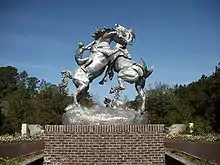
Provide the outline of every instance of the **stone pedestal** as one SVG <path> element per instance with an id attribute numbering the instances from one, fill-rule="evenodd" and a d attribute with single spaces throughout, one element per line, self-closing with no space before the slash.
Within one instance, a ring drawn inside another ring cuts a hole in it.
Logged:
<path id="1" fill-rule="evenodd" d="M 147 115 L 145 114 L 140 114 L 136 111 L 134 109 L 130 109 L 126 107 L 119 107 L 115 109 L 109 107 L 105 107 L 98 105 L 88 108 L 74 105 L 70 105 L 64 110 L 66 111 L 63 115 L 62 120 L 62 124 L 67 125 L 116 125 L 137 124 L 143 124 L 147 123 Z"/>

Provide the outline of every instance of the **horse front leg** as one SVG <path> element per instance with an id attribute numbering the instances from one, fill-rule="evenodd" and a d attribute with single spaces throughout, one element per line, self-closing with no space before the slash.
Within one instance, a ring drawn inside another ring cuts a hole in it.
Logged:
<path id="1" fill-rule="evenodd" d="M 98 83 L 101 85 L 102 85 L 105 83 L 103 82 L 107 82 L 107 77 L 109 74 L 109 78 L 111 81 L 114 75 L 113 68 L 113 64 L 109 63 L 107 67 L 107 69 L 104 76 L 100 82 Z"/>
<path id="2" fill-rule="evenodd" d="M 107 78 L 109 70 L 110 69 L 107 69 L 104 76 L 100 82 L 98 83 L 101 85 L 105 84 L 103 83 L 106 82 L 107 82 Z"/>

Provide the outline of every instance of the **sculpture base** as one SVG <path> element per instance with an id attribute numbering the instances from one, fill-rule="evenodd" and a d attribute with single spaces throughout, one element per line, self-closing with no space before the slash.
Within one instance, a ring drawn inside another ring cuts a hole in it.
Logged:
<path id="1" fill-rule="evenodd" d="M 164 126 L 155 124 L 153 125 L 46 125 L 45 130 L 45 136 L 44 165 L 53 165 L 57 164 L 61 165 L 72 164 L 70 165 L 89 164 L 121 164 L 128 165 L 126 164 L 139 165 L 165 165 L 165 155 L 164 138 L 165 140 Z"/>
<path id="2" fill-rule="evenodd" d="M 147 115 L 145 114 L 140 114 L 136 111 L 135 110 L 123 107 L 122 109 L 122 107 L 115 109 L 108 107 L 104 107 L 100 105 L 96 105 L 90 108 L 79 106 L 72 104 L 73 105 L 69 105 L 65 110 L 67 111 L 63 114 L 62 123 L 65 125 L 111 125 L 132 124 L 146 124 L 147 122 Z"/>

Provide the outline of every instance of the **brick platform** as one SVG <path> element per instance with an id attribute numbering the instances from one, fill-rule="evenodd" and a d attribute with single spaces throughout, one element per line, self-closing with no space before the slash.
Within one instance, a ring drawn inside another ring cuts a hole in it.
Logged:
<path id="1" fill-rule="evenodd" d="M 159 165 L 165 164 L 165 159 L 164 140 L 165 134 L 163 125 L 47 125 L 45 128 L 45 142 L 44 163 L 45 165 L 52 164 L 60 165 L 67 164 L 79 164 L 92 165 L 111 164 L 125 164 L 123 165 L 131 164 L 146 165 L 150 164 L 155 165 Z"/>

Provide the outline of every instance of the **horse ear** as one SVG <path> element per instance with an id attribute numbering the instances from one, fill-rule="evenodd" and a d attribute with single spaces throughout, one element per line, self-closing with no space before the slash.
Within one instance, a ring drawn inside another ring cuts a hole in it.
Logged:
<path id="1" fill-rule="evenodd" d="M 132 34 L 134 39 L 136 39 L 135 30 L 136 29 L 129 29 L 129 30 Z"/>
<path id="2" fill-rule="evenodd" d="M 153 64 L 150 68 L 150 70 L 154 70 L 154 66 Z"/>

